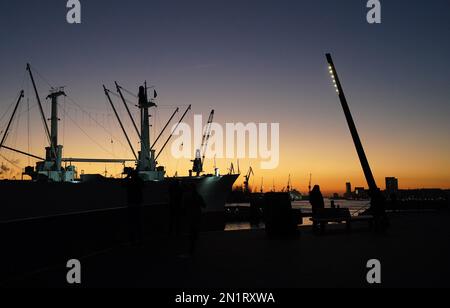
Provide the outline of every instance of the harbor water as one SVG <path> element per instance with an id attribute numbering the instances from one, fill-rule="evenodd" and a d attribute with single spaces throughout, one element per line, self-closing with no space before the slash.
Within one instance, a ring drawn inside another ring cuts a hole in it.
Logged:
<path id="1" fill-rule="evenodd" d="M 370 200 L 334 200 L 336 206 L 343 208 L 348 208 L 353 215 L 367 208 L 370 204 Z M 252 225 L 248 222 L 228 222 L 225 229 L 227 231 L 247 230 L 264 228 L 264 224 L 262 223 L 258 225 Z M 293 201 L 292 204 L 293 209 L 301 209 L 302 213 L 311 213 L 311 206 L 308 200 L 302 201 Z M 331 207 L 331 199 L 325 198 L 324 201 L 327 208 Z M 303 225 L 311 225 L 309 218 L 303 218 Z M 239 206 L 245 207 L 250 206 L 250 204 L 239 204 Z M 227 206 L 235 206 L 238 204 L 227 204 Z"/>

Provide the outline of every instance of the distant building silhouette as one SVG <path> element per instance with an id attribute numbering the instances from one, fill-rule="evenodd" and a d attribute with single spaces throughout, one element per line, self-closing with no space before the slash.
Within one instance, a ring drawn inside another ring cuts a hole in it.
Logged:
<path id="1" fill-rule="evenodd" d="M 389 196 L 398 194 L 399 187 L 398 184 L 398 179 L 394 177 L 387 177 L 385 178 L 386 188 L 386 195 Z"/>
<path id="2" fill-rule="evenodd" d="M 369 194 L 367 190 L 363 187 L 355 187 L 355 190 L 353 195 L 354 199 L 367 199 L 369 198 Z"/>
<path id="3" fill-rule="evenodd" d="M 346 185 L 346 191 L 344 195 L 344 198 L 349 199 L 353 198 L 352 197 L 352 187 L 350 182 L 347 182 Z"/>
<path id="4" fill-rule="evenodd" d="M 398 196 L 400 200 L 408 201 L 413 200 L 430 201 L 449 200 L 450 195 L 448 195 L 448 191 L 443 190 L 438 188 L 425 188 L 427 189 L 421 188 L 423 189 L 414 189 L 398 190 Z"/>

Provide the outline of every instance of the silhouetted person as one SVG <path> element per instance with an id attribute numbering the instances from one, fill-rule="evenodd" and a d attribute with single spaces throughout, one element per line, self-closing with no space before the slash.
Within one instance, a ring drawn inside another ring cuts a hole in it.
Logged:
<path id="1" fill-rule="evenodd" d="M 133 170 L 132 174 L 129 174 L 126 180 L 128 215 L 129 239 L 132 244 L 138 245 L 142 244 L 143 240 L 143 219 L 142 215 L 143 189 L 143 180 L 139 176 L 137 171 Z"/>
<path id="2" fill-rule="evenodd" d="M 375 223 L 375 230 L 379 232 L 384 232 L 389 226 L 390 225 L 389 220 L 387 216 L 386 209 L 386 200 L 384 196 L 378 188 L 377 192 L 376 190 L 371 197 L 371 211 L 375 219 L 374 221 Z"/>
<path id="3" fill-rule="evenodd" d="M 397 194 L 395 193 L 391 193 L 390 196 L 391 206 L 392 210 L 396 211 L 400 208 L 398 208 L 397 198 Z"/>
<path id="4" fill-rule="evenodd" d="M 331 200 L 331 207 L 332 209 L 336 209 L 335 201 L 333 200 Z"/>
<path id="5" fill-rule="evenodd" d="M 320 186 L 319 185 L 315 185 L 310 193 L 309 198 L 310 203 L 312 208 L 312 212 L 313 216 L 316 216 L 319 211 L 325 207 L 324 202 L 323 196 L 320 190 Z M 314 223 L 314 228 L 316 228 L 318 223 Z"/>
<path id="6" fill-rule="evenodd" d="M 188 184 L 186 191 L 184 193 L 184 205 L 186 209 L 188 221 L 190 245 L 189 252 L 191 256 L 195 251 L 201 225 L 201 221 L 202 209 L 206 207 L 204 200 L 198 192 L 195 184 Z"/>
<path id="7" fill-rule="evenodd" d="M 179 236 L 180 232 L 181 224 L 182 209 L 183 189 L 179 181 L 173 181 L 169 187 L 169 200 L 170 222 L 170 227 L 169 231 L 171 235 Z"/>
<path id="8" fill-rule="evenodd" d="M 323 196 L 320 190 L 320 186 L 319 185 L 315 185 L 312 190 L 309 197 L 309 200 L 312 207 L 312 211 L 314 215 L 318 210 L 325 208 Z"/>

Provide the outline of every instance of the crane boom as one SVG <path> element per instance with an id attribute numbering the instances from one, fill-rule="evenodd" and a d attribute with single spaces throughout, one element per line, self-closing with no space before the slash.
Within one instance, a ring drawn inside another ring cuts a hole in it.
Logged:
<path id="1" fill-rule="evenodd" d="M 4 145 L 3 144 L 2 148 L 10 151 L 24 155 L 38 160 L 45 161 L 45 159 L 40 157 L 23 151 L 16 149 L 8 147 Z"/>
<path id="2" fill-rule="evenodd" d="M 18 108 L 21 101 L 24 96 L 24 90 L 21 90 L 17 101 L 14 109 L 7 126 L 4 132 L 4 134 L 0 143 L 0 149 L 3 147 L 4 143 L 5 142 L 8 135 L 9 130 L 16 113 Z"/>
<path id="3" fill-rule="evenodd" d="M 4 134 L 0 143 L 0 151 L 2 148 L 4 149 L 21 154 L 30 157 L 40 160 L 46 160 L 42 158 L 16 149 L 5 146 L 4 144 L 7 138 L 10 127 L 17 111 L 19 105 L 21 101 L 24 96 L 24 90 L 21 90 L 20 94 L 18 99 L 11 117 L 5 130 Z"/>
<path id="4" fill-rule="evenodd" d="M 157 138 L 155 140 L 150 149 L 151 150 L 153 150 L 156 144 L 159 140 L 175 116 L 179 111 L 179 108 L 176 108 L 176 109 L 170 118 L 167 122 L 163 129 L 161 131 Z"/>
<path id="5" fill-rule="evenodd" d="M 103 88 L 106 96 L 113 110 L 121 128 L 129 145 L 132 152 L 137 161 L 138 158 L 130 140 L 126 131 L 121 120 L 117 111 L 113 103 L 109 94 L 109 90 L 107 89 L 105 85 L 103 85 Z"/>
<path id="6" fill-rule="evenodd" d="M 136 123 L 127 104 L 125 99 L 121 90 L 122 89 L 121 86 L 120 87 L 116 81 L 115 80 L 115 84 L 117 92 L 118 92 L 121 99 L 131 120 L 136 132 L 138 136 L 140 141 L 142 141 L 141 135 L 138 128 Z"/>
<path id="7" fill-rule="evenodd" d="M 157 160 L 169 142 L 171 138 L 172 138 L 174 133 L 177 129 L 178 127 L 181 123 L 187 114 L 191 109 L 191 107 L 193 106 L 189 105 L 184 113 L 173 130 L 172 131 L 170 135 L 160 150 L 158 154 L 155 159 L 156 160 Z"/>
<path id="8" fill-rule="evenodd" d="M 46 118 L 39 95 L 37 88 L 31 68 L 30 64 L 28 62 L 27 65 L 26 69 L 29 73 L 30 79 L 31 79 L 36 98 L 36 99 L 38 103 L 39 109 L 43 123 L 43 124 L 47 138 L 48 138 L 49 144 L 54 155 L 54 157 L 57 157 L 56 149 L 53 147 L 52 142 L 50 131 L 47 123 Z"/>
<path id="9" fill-rule="evenodd" d="M 205 160 L 208 143 L 210 138 L 211 134 L 212 125 L 214 117 L 214 110 L 212 110 L 209 116 L 206 128 L 205 133 L 202 139 L 202 143 L 201 148 L 202 154 L 201 167 L 203 171 L 204 160 Z"/>

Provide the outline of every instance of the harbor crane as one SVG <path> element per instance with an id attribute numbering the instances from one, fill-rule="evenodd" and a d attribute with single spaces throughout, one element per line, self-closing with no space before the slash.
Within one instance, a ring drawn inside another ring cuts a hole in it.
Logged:
<path id="1" fill-rule="evenodd" d="M 231 162 L 230 167 L 231 168 L 228 168 L 229 173 L 230 175 L 235 173 L 234 165 L 233 162 Z"/>
<path id="2" fill-rule="evenodd" d="M 204 172 L 203 168 L 209 141 L 211 134 L 213 120 L 215 111 L 213 110 L 212 110 L 209 116 L 206 126 L 204 134 L 202 138 L 202 142 L 200 148 L 196 150 L 196 156 L 194 160 L 192 160 L 193 164 L 192 172 L 196 172 L 196 176 L 200 176 L 200 173 Z"/>
<path id="3" fill-rule="evenodd" d="M 250 191 L 249 182 L 252 175 L 254 175 L 254 171 L 253 171 L 252 167 L 250 167 L 247 173 L 244 177 L 244 191 L 246 194 L 250 193 Z"/>

